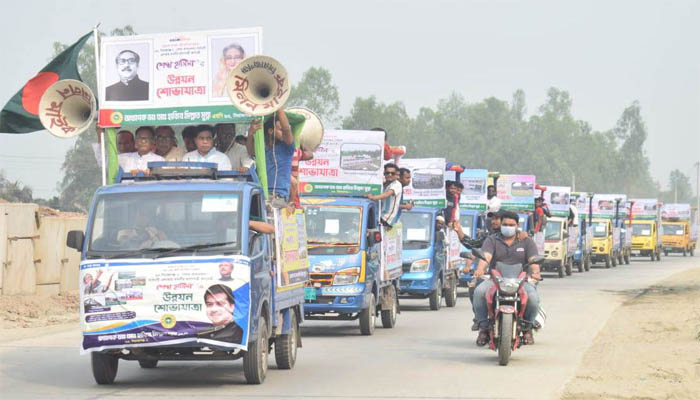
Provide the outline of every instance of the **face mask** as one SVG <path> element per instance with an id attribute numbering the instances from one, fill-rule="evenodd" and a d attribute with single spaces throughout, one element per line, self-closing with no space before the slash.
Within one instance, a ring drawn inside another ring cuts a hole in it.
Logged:
<path id="1" fill-rule="evenodd" d="M 516 227 L 514 226 L 501 226 L 500 230 L 501 230 L 502 235 L 505 237 L 511 237 L 515 235 L 516 233 Z"/>

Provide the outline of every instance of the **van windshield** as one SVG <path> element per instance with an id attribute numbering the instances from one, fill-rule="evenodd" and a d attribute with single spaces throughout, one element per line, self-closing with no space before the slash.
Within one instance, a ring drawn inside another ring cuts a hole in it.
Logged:
<path id="1" fill-rule="evenodd" d="M 632 232 L 634 236 L 650 236 L 651 234 L 651 224 L 633 224 L 632 226 L 633 232 Z"/>
<path id="2" fill-rule="evenodd" d="M 402 226 L 402 239 L 403 249 L 426 249 L 430 246 L 431 234 L 432 228 L 435 222 L 430 213 L 414 212 L 403 212 L 400 219 Z"/>
<path id="3" fill-rule="evenodd" d="M 460 216 L 460 224 L 462 228 L 462 230 L 466 235 L 473 236 L 474 222 L 476 215 L 463 214 L 461 215 Z"/>
<path id="4" fill-rule="evenodd" d="M 593 222 L 592 226 L 593 228 L 593 236 L 596 237 L 606 237 L 607 235 L 607 223 L 605 222 Z"/>
<path id="5" fill-rule="evenodd" d="M 307 234 L 307 238 L 309 246 L 354 246 L 358 252 L 361 240 L 361 223 L 362 209 L 358 206 L 304 206 L 306 216 Z"/>
<path id="6" fill-rule="evenodd" d="M 93 217 L 90 223 L 87 256 L 91 258 L 128 258 L 156 257 L 160 253 L 168 252 L 174 255 L 191 254 L 232 254 L 240 252 L 240 231 L 239 192 L 139 192 L 137 193 L 120 193 L 103 195 L 97 200 Z"/>
<path id="7" fill-rule="evenodd" d="M 560 240 L 561 221 L 547 221 L 544 232 L 545 234 L 545 240 Z"/>
<path id="8" fill-rule="evenodd" d="M 683 225 L 677 224 L 664 224 L 663 226 L 662 224 L 663 230 L 663 234 L 666 235 L 683 235 L 684 233 L 684 229 Z"/>

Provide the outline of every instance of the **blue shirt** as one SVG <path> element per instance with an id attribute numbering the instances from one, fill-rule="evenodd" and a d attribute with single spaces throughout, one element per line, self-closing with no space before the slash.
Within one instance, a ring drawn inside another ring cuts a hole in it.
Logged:
<path id="1" fill-rule="evenodd" d="M 289 145 L 281 140 L 277 140 L 272 148 L 266 148 L 265 155 L 267 178 L 268 186 L 268 190 L 271 195 L 274 193 L 287 199 L 289 195 L 292 161 L 295 148 L 294 143 Z"/>

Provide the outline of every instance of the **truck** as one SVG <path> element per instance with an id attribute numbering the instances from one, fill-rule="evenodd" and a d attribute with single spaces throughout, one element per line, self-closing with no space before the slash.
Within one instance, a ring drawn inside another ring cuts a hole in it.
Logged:
<path id="1" fill-rule="evenodd" d="M 586 192 L 571 192 L 571 204 L 577 209 L 577 215 L 574 217 L 578 219 L 578 225 L 574 227 L 578 232 L 576 240 L 576 248 L 574 251 L 574 266 L 578 267 L 579 272 L 590 271 L 590 257 L 592 250 L 592 232 L 588 227 L 590 218 L 589 211 L 592 195 Z"/>
<path id="2" fill-rule="evenodd" d="M 261 384 L 266 377 L 268 354 L 273 347 L 277 365 L 281 370 L 294 367 L 301 340 L 299 325 L 304 319 L 304 283 L 307 277 L 306 268 L 287 264 L 276 250 L 276 243 L 291 238 L 263 233 L 253 227 L 268 220 L 270 226 L 281 227 L 279 210 L 271 210 L 266 206 L 264 192 L 253 168 L 246 173 L 219 171 L 213 163 L 150 162 L 148 176 L 122 175 L 115 184 L 100 187 L 95 194 L 90 207 L 85 231 L 69 231 L 66 244 L 81 253 L 80 277 L 81 287 L 80 318 L 83 338 L 82 351 L 91 355 L 92 372 L 97 384 L 111 384 L 115 380 L 119 360 L 136 360 L 142 368 L 155 368 L 160 361 L 203 360 L 232 360 L 243 358 L 243 369 L 247 383 Z M 305 259 L 306 246 L 298 242 L 299 259 Z M 293 228 L 300 233 L 304 228 L 303 221 Z"/>
<path id="3" fill-rule="evenodd" d="M 321 145 L 314 154 L 313 160 L 300 162 L 299 171 L 301 202 L 306 216 L 309 259 L 309 280 L 305 289 L 304 313 L 307 320 L 333 320 L 340 321 L 357 320 L 362 335 L 372 335 L 375 331 L 376 320 L 380 315 L 383 328 L 394 328 L 400 311 L 398 295 L 402 264 L 402 228 L 399 221 L 389 229 L 380 223 L 382 203 L 367 198 L 367 194 L 380 194 L 382 190 L 383 174 L 381 161 L 383 156 L 384 131 L 358 131 L 326 130 Z M 368 159 L 366 166 L 359 173 L 354 165 L 352 169 L 344 168 L 343 159 L 350 156 Z"/>
<path id="4" fill-rule="evenodd" d="M 611 220 L 607 218 L 592 218 L 592 231 L 593 235 L 591 260 L 592 264 L 599 262 L 604 262 L 606 269 L 616 265 L 617 259 L 617 251 L 615 247 L 613 226 Z"/>
<path id="5" fill-rule="evenodd" d="M 662 242 L 661 221 L 661 208 L 658 199 L 630 199 L 632 210 L 630 215 L 632 234 L 632 256 L 639 256 L 650 257 L 651 261 L 660 261 L 663 250 Z"/>
<path id="6" fill-rule="evenodd" d="M 669 253 L 679 253 L 685 256 L 689 254 L 693 257 L 697 241 L 697 237 L 693 237 L 693 230 L 690 222 L 691 214 L 691 209 L 689 204 L 670 203 L 662 205 L 661 211 L 662 223 L 662 243 L 664 255 L 668 256 Z"/>
<path id="7" fill-rule="evenodd" d="M 565 274 L 569 277 L 572 273 L 577 237 L 578 232 L 569 226 L 570 198 L 571 188 L 567 186 L 552 186 L 548 185 L 543 188 L 542 195 L 549 207 L 552 217 L 548 218 L 544 230 L 544 252 L 545 260 L 542 266 L 544 271 L 556 271 L 559 277 L 563 278 Z"/>
<path id="8" fill-rule="evenodd" d="M 593 239 L 591 260 L 593 263 L 603 261 L 606 268 L 615 267 L 624 260 L 624 255 L 629 247 L 626 239 L 626 235 L 622 230 L 622 226 L 624 222 L 624 216 L 628 214 L 624 206 L 627 198 L 625 194 L 595 194 L 592 199 L 590 204 L 589 213 L 592 217 Z"/>

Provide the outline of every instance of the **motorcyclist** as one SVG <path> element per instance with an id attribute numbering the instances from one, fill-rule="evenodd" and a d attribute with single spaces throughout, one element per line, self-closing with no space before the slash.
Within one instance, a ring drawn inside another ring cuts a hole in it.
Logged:
<path id="1" fill-rule="evenodd" d="M 473 275 L 473 279 L 478 279 L 486 273 L 488 267 L 495 266 L 498 261 L 510 264 L 524 264 L 537 257 L 537 248 L 535 243 L 528 235 L 524 238 L 517 234 L 518 222 L 518 215 L 510 211 L 500 211 L 501 225 L 500 232 L 488 237 L 481 248 L 486 260 L 480 260 Z M 489 320 L 487 307 L 486 296 L 489 290 L 494 284 L 492 280 L 487 280 L 477 286 L 474 293 L 473 305 L 479 330 L 477 341 L 477 346 L 485 346 L 489 340 L 489 327 L 494 322 Z M 534 285 L 525 282 L 523 286 L 528 296 L 528 301 L 521 325 L 523 332 L 523 344 L 534 344 L 532 330 L 539 308 L 539 297 Z M 529 275 L 537 281 L 541 280 L 539 264 L 532 264 L 529 269 Z"/>

